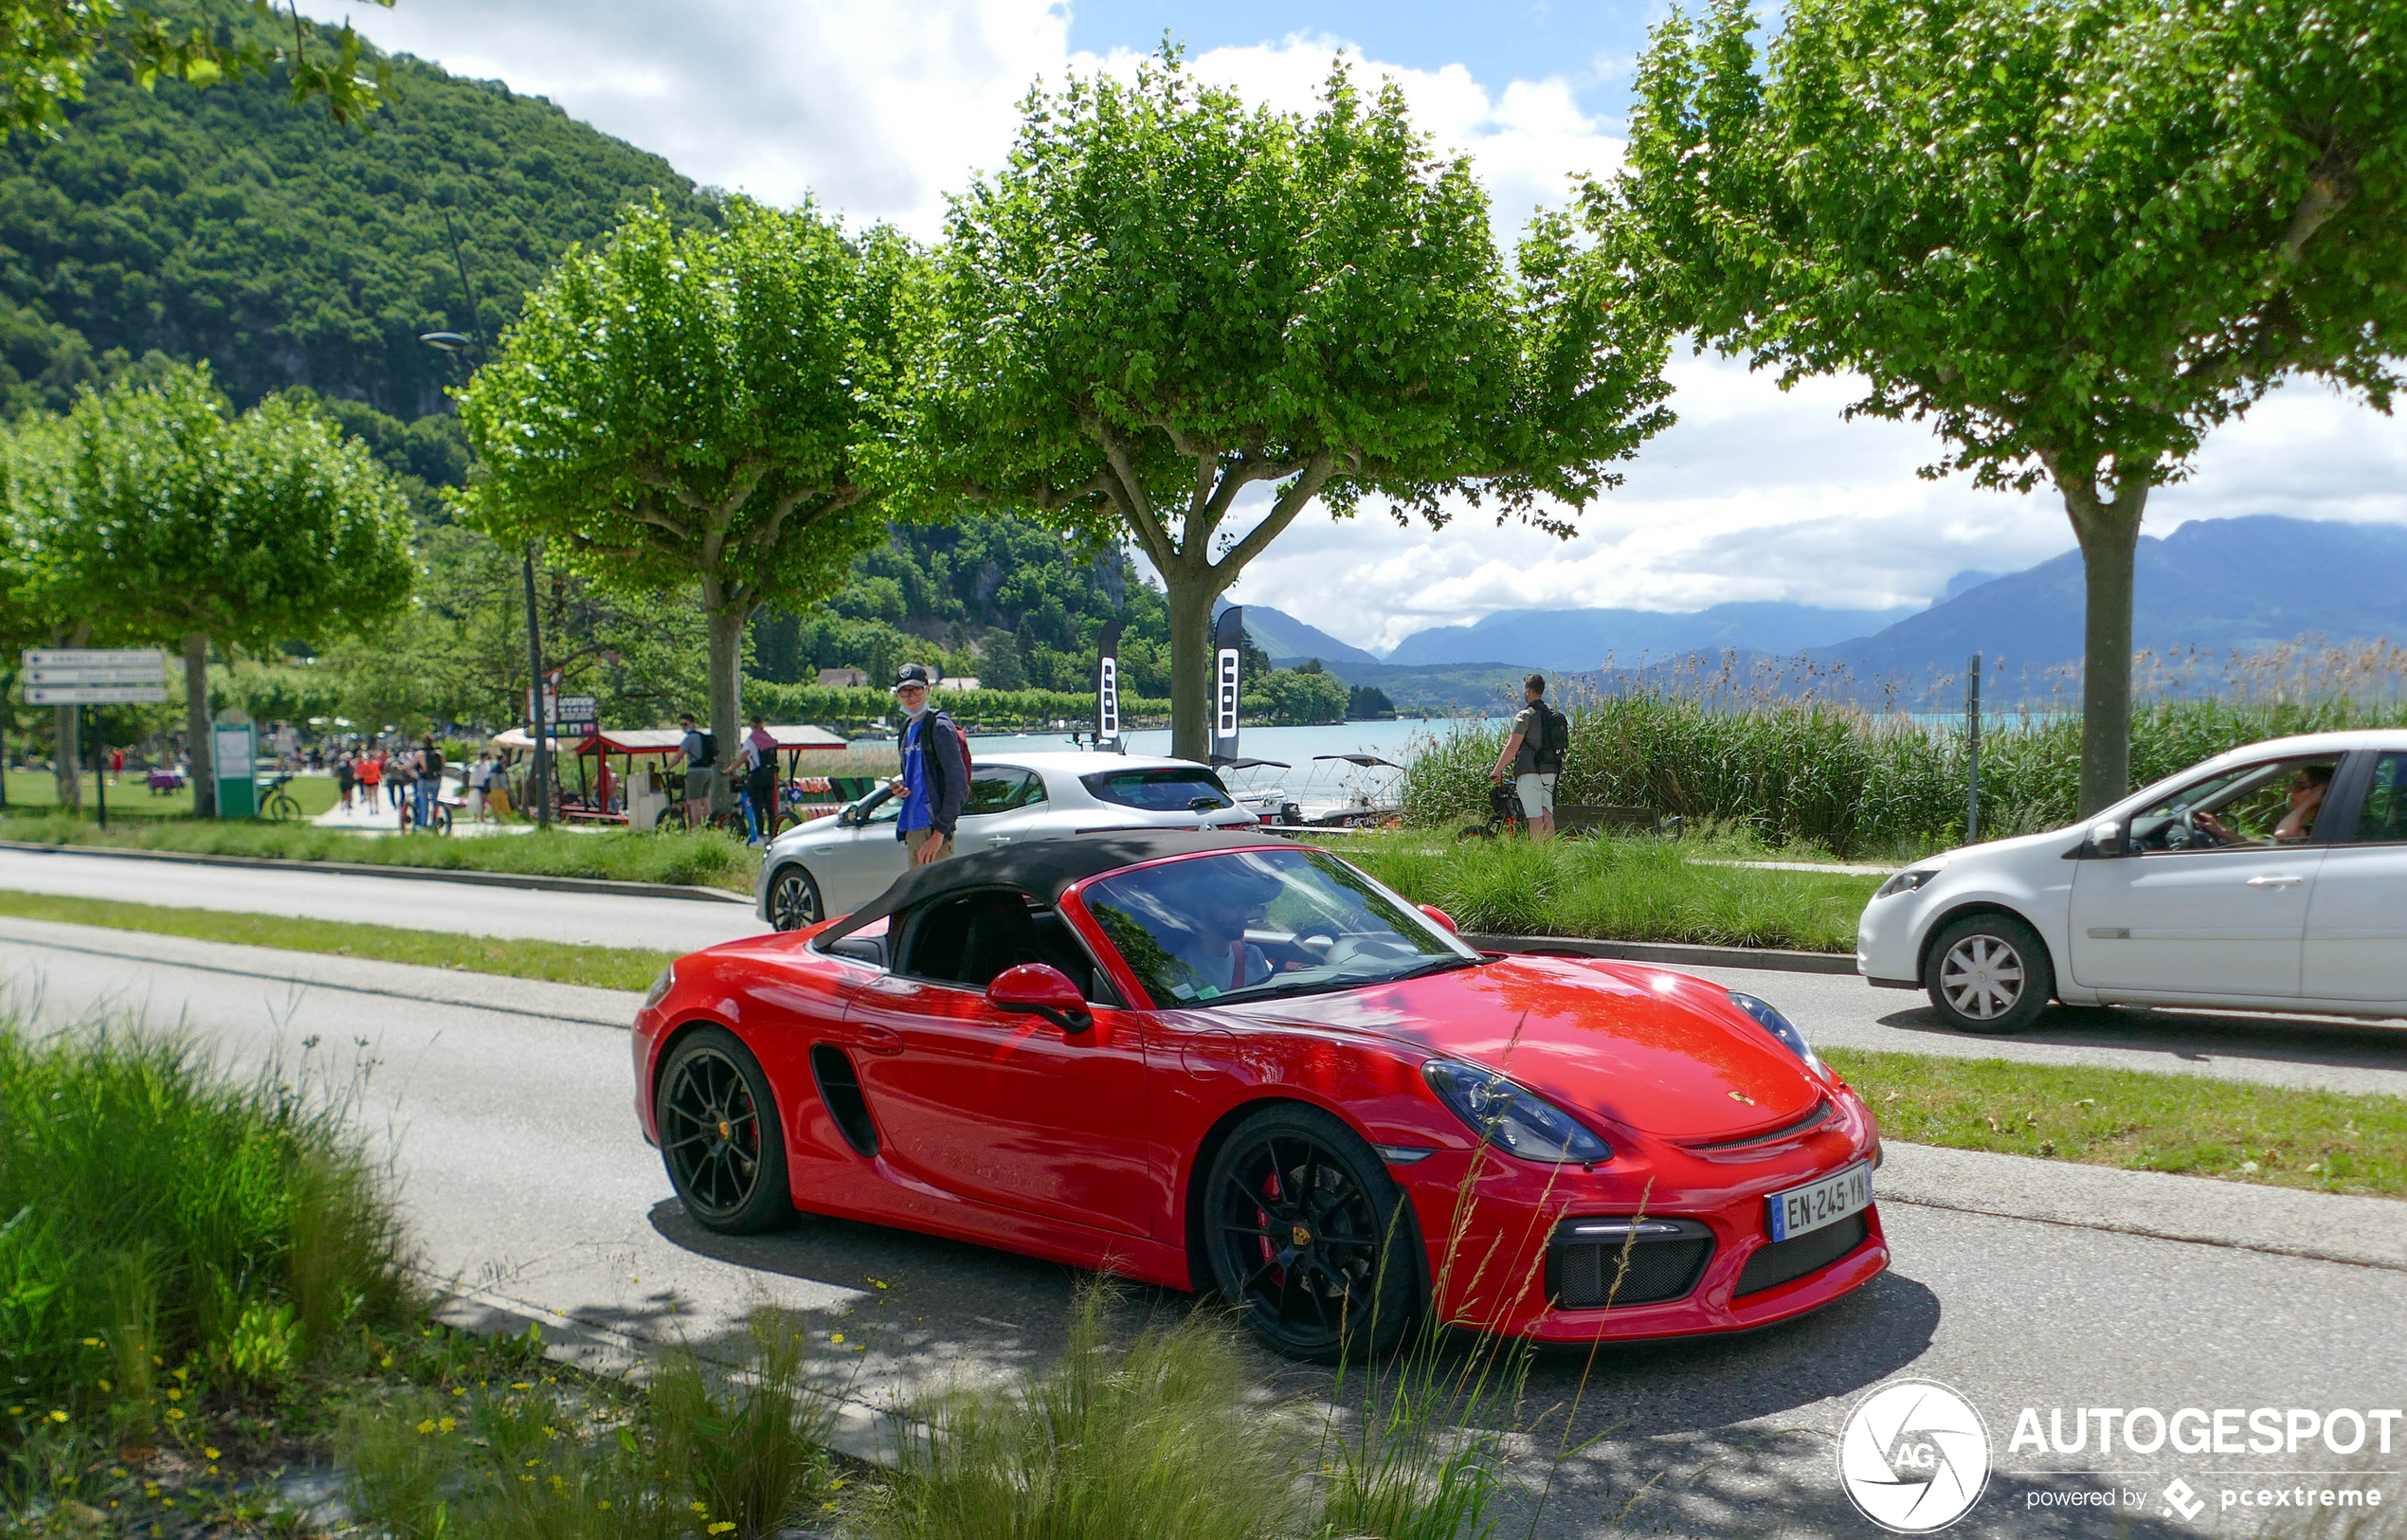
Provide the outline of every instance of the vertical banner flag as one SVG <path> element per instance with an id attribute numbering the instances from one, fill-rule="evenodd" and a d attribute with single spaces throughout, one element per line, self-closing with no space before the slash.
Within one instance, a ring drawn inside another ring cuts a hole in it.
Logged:
<path id="1" fill-rule="evenodd" d="M 1222 611 L 1216 625 L 1215 640 L 1213 740 L 1210 753 L 1215 762 L 1239 758 L 1239 722 L 1240 707 L 1241 607 L 1232 606 Z"/>
<path id="2" fill-rule="evenodd" d="M 1100 637 L 1095 729 L 1095 748 L 1099 751 L 1116 748 L 1120 735 L 1116 652 L 1122 623 L 1114 618 L 1107 624 Z"/>

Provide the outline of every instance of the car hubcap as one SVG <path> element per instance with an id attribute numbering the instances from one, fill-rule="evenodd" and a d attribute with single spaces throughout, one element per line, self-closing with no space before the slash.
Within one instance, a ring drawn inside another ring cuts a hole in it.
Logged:
<path id="1" fill-rule="evenodd" d="M 772 894 L 772 923 L 779 930 L 793 930 L 816 923 L 819 917 L 814 894 L 807 879 L 799 873 L 790 873 L 779 879 Z"/>
<path id="2" fill-rule="evenodd" d="M 677 1068 L 662 1102 L 661 1117 L 662 1143 L 680 1192 L 715 1214 L 740 1208 L 752 1193 L 760 1165 L 761 1136 L 757 1113 L 748 1083 L 733 1060 L 713 1049 L 688 1056 Z"/>
<path id="3" fill-rule="evenodd" d="M 1311 1341 L 1333 1340 L 1347 1330 L 1366 1327 L 1379 1265 L 1378 1208 L 1331 1150 L 1310 1139 L 1290 1135 L 1263 1141 L 1248 1150 L 1224 1180 L 1212 1210 L 1225 1275 L 1236 1280 L 1235 1292 L 1262 1326 L 1283 1337 Z"/>
<path id="4" fill-rule="evenodd" d="M 1993 935 L 1973 935 L 1956 944 L 1944 958 L 1941 975 L 1942 991 L 1958 1013 L 1974 1020 L 1992 1020 L 2013 1009 L 2022 991 L 2024 976 L 2023 962 L 2012 947 Z"/>

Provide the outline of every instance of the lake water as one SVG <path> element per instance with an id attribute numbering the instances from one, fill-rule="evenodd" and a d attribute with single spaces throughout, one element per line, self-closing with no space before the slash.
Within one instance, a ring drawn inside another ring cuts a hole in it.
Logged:
<path id="1" fill-rule="evenodd" d="M 1340 761 L 1315 762 L 1314 756 L 1352 752 L 1372 753 L 1402 766 L 1416 748 L 1470 726 L 1488 728 L 1496 724 L 1477 718 L 1435 718 L 1428 720 L 1365 721 L 1301 727 L 1246 727 L 1240 737 L 1243 756 L 1285 763 L 1286 770 L 1268 767 L 1222 773 L 1231 790 L 1245 795 L 1277 788 L 1304 801 L 1351 800 L 1358 792 L 1383 802 L 1390 799 L 1397 771 L 1375 767 L 1362 768 Z M 1063 734 L 973 734 L 972 750 L 982 755 L 1069 748 Z M 1171 748 L 1167 729 L 1128 733 L 1128 748 L 1133 753 L 1167 755 Z"/>

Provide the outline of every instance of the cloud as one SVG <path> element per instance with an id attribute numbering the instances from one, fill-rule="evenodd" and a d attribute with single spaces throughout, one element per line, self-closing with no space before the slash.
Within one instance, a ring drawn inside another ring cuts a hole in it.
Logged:
<path id="1" fill-rule="evenodd" d="M 858 222 L 892 220 L 923 239 L 939 233 L 946 194 L 1001 157 L 1019 120 L 1017 104 L 1038 75 L 1059 79 L 1067 60 L 1067 10 L 1058 0 L 916 0 L 907 5 L 777 4 L 695 0 L 671 8 L 644 0 L 417 0 L 363 15 L 332 0 L 312 0 L 303 12 L 320 20 L 351 19 L 380 47 L 418 55 L 461 75 L 506 80 L 515 90 L 550 98 L 580 119 L 663 156 L 694 179 L 787 207 L 813 193 Z"/>
<path id="2" fill-rule="evenodd" d="M 1443 530 L 1400 529 L 1372 513 L 1343 524 L 1312 511 L 1243 575 L 1233 596 L 1287 609 L 1349 641 L 1386 647 L 1422 625 L 1465 623 L 1500 608 L 1602 606 L 1686 610 L 1733 599 L 1783 599 L 1852 608 L 1919 601 L 1938 593 L 1955 571 L 2017 569 L 2071 548 L 2071 532 L 2053 496 L 2015 497 L 1917 477 L 1938 447 L 1919 425 L 1841 421 L 1850 383 L 1808 380 L 1790 392 L 1726 359 L 1679 357 L 1673 368 L 1680 423 L 1624 468 L 1628 484 L 1593 503 L 1568 544 L 1467 511 Z M 939 233 L 945 196 L 1004 157 L 1031 82 L 1059 86 L 1069 70 L 1133 72 L 1138 52 L 1071 53 L 1064 0 L 911 0 L 874 6 L 818 0 L 689 0 L 673 9 L 639 0 L 407 0 L 359 21 L 376 43 L 552 99 L 573 115 L 667 158 L 688 176 L 785 205 L 812 192 L 858 222 L 891 219 L 924 239 Z M 2190 518 L 2265 513 L 2407 522 L 2407 437 L 2396 424 L 2316 386 L 2291 385 L 2211 438 L 2194 478 L 2153 498 L 2146 527 L 2159 534 Z M 1561 204 L 1571 172 L 1611 172 L 1622 145 L 1577 98 L 1594 75 L 1483 82 L 1460 63 L 1418 70 L 1362 59 L 1358 78 L 1396 80 L 1421 126 L 1444 149 L 1471 154 L 1507 243 L 1534 206 Z M 1206 50 L 1191 60 L 1197 74 L 1282 109 L 1306 112 L 1347 38 L 1306 27 L 1276 41 Z M 334 0 L 307 0 L 308 14 L 340 20 Z"/>

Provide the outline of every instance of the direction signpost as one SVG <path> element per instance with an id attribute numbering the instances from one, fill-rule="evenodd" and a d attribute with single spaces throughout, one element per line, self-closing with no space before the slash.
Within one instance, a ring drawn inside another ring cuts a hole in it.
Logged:
<path id="1" fill-rule="evenodd" d="M 81 707 L 92 705 L 165 702 L 164 656 L 160 649 L 25 649 L 20 656 L 27 700 L 29 704 Z M 102 725 L 98 713 L 93 715 L 92 751 L 100 826 L 106 828 L 106 767 Z"/>

